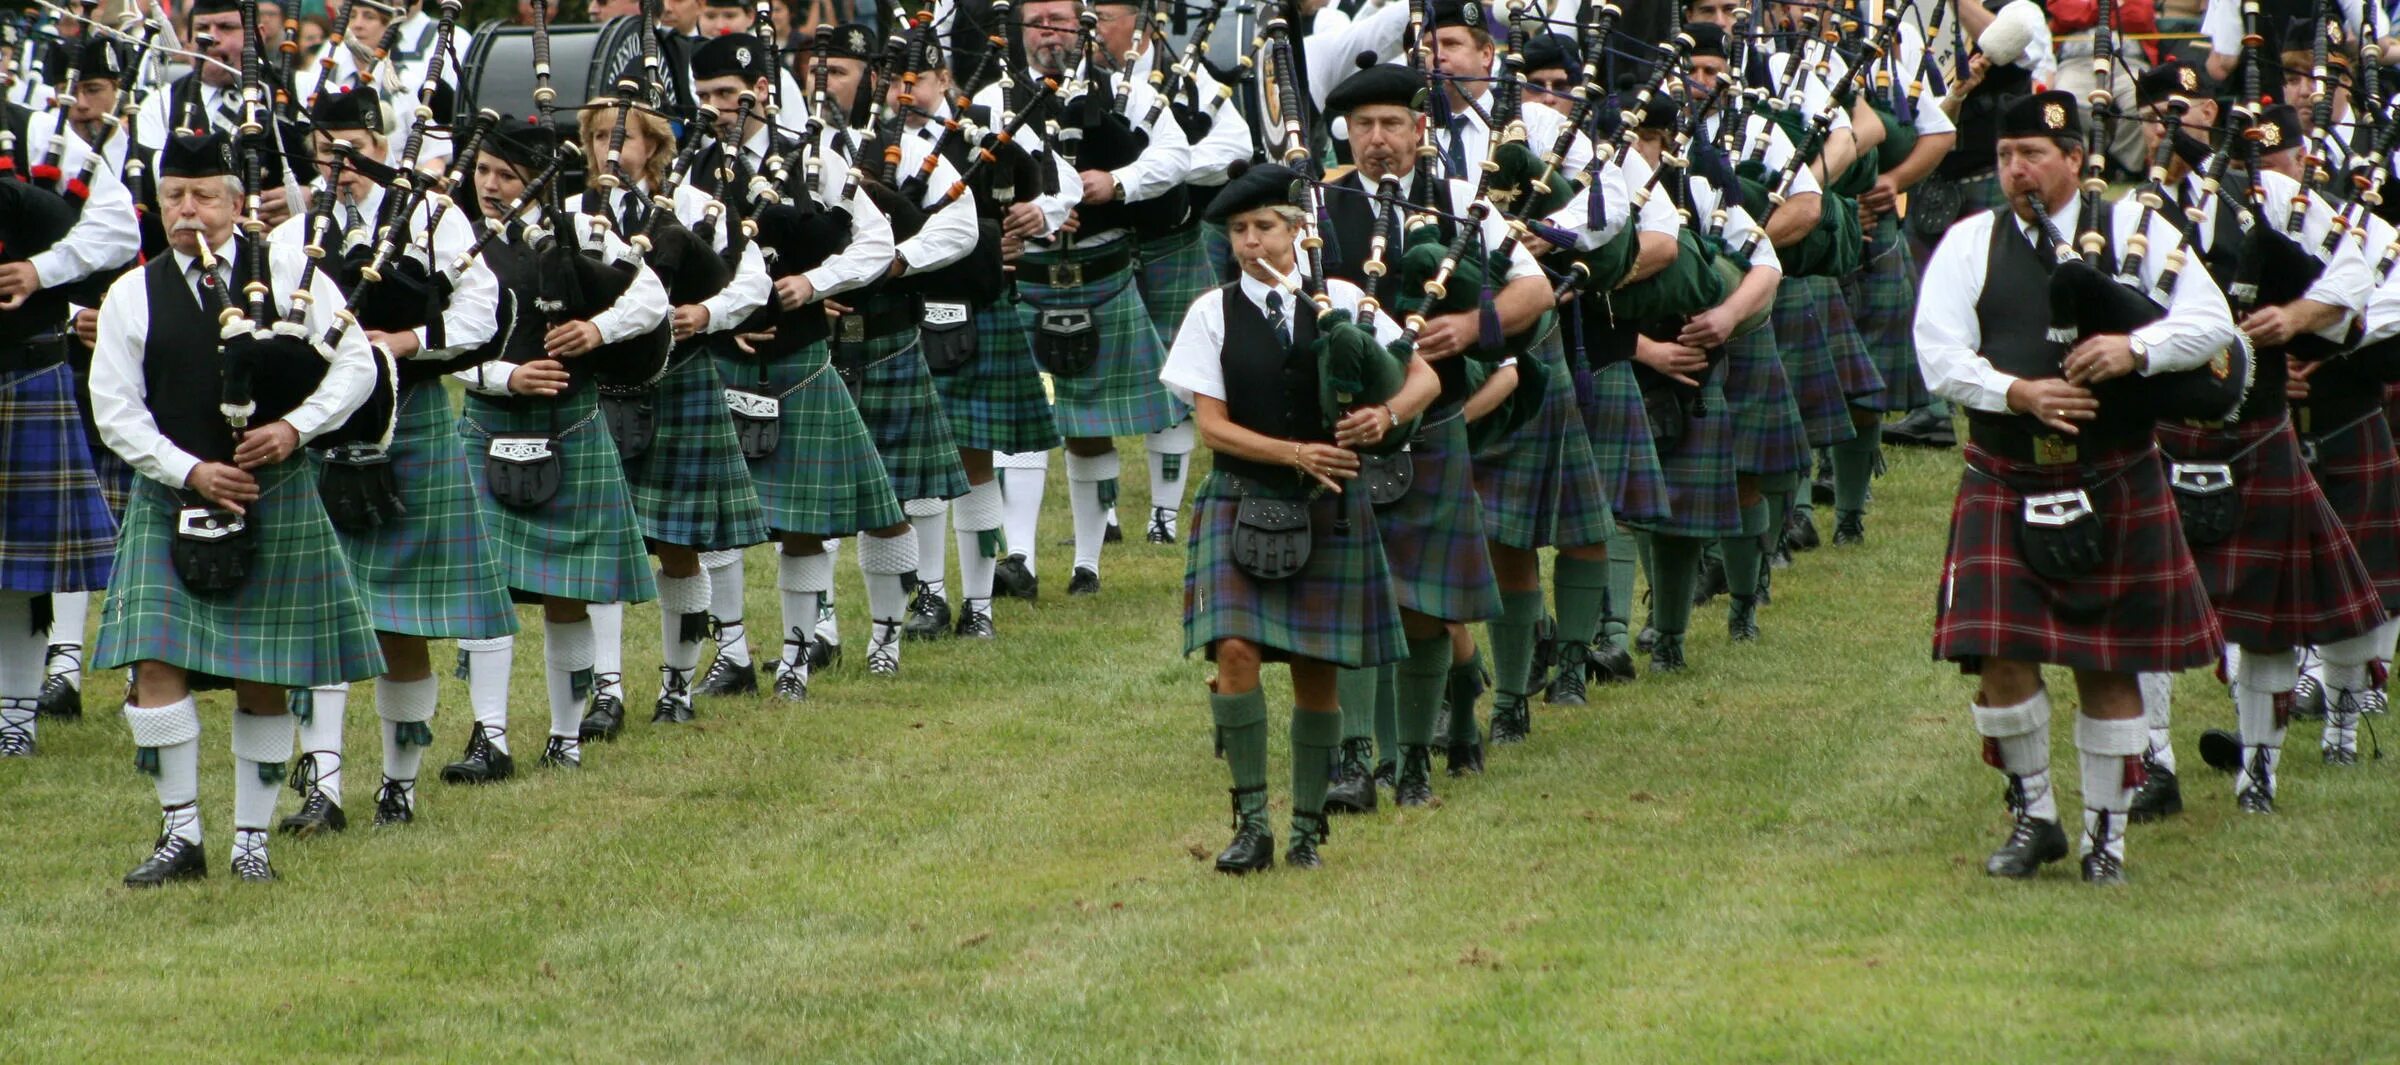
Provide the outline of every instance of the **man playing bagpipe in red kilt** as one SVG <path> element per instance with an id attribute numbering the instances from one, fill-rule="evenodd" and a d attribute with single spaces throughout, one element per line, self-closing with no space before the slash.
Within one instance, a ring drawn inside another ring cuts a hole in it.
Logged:
<path id="1" fill-rule="evenodd" d="M 2051 306 L 2051 273 L 2082 265 L 2056 262 L 2054 233 L 2076 220 L 2078 175 L 2085 161 L 2082 109 L 2070 94 L 2045 91 L 2010 104 L 1998 127 L 2001 183 L 2015 209 L 1965 219 L 1948 232 L 1929 264 L 1914 330 L 1921 368 L 1935 392 L 1969 409 L 1971 430 L 1937 605 L 1934 653 L 1981 679 L 1971 710 L 1989 763 L 2006 773 L 2014 827 L 1985 865 L 1992 876 L 2030 877 L 2068 852 L 2049 778 L 2051 704 L 2039 671 L 2044 664 L 2073 668 L 2081 704 L 2076 730 L 2083 780 L 2086 882 L 2123 882 L 2123 823 L 2140 776 L 2147 737 L 2135 673 L 2195 668 L 2215 661 L 2223 640 L 2178 523 L 2153 435 L 2159 374 L 2204 366 L 2238 339 L 2223 297 L 2198 261 L 2185 264 L 2157 320 L 2130 333 L 2099 333 L 2063 344 L 2028 307 Z M 2139 280 L 2154 289 L 2170 249 L 2155 245 Z M 2119 211 L 2105 219 L 2120 249 L 2138 219 Z"/>

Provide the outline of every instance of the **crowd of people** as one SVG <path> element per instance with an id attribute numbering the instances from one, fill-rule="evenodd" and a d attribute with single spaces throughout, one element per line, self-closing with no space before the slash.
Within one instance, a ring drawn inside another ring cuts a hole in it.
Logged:
<path id="1" fill-rule="evenodd" d="M 2230 684 L 2238 729 L 2196 737 L 2244 811 L 2272 813 L 2289 719 L 2322 716 L 2324 761 L 2349 766 L 2382 694 L 2400 600 L 2400 463 L 2382 404 L 2400 320 L 2381 15 L 2327 4 L 2210 5 L 2205 54 L 2177 55 L 2024 1 L 1610 3 L 982 1 L 797 28 L 788 4 L 690 0 L 601 11 L 634 42 L 602 78 L 549 66 L 555 37 L 590 31 L 531 1 L 533 88 L 485 90 L 456 7 L 339 0 L 317 48 L 256 0 L 195 0 L 176 14 L 48 8 L 13 44 L 0 158 L 0 757 L 33 757 L 42 721 L 79 718 L 86 670 L 130 670 L 123 712 L 164 821 L 130 886 L 205 877 L 195 691 L 232 689 L 233 874 L 269 881 L 269 837 L 346 831 L 343 738 L 350 684 L 370 680 L 382 739 L 372 823 L 412 823 L 437 711 L 436 642 L 453 641 L 470 697 L 446 784 L 510 779 L 520 752 L 567 771 L 639 713 L 624 654 L 626 605 L 655 602 L 660 660 L 634 670 L 655 727 L 690 722 L 711 699 L 803 699 L 845 644 L 832 588 L 844 543 L 864 576 L 864 672 L 897 675 L 909 642 L 1000 638 L 992 598 L 1041 595 L 1038 517 L 1059 450 L 1072 514 L 1066 596 L 1101 596 L 1104 545 L 1131 534 L 1187 549 L 1184 646 L 1213 662 L 1208 710 L 1232 786 L 1228 874 L 1272 867 L 1265 662 L 1290 666 L 1288 866 L 1317 866 L 1334 816 L 1432 803 L 1437 753 L 1453 778 L 1533 735 L 1533 708 L 1686 666 L 1695 607 L 1720 599 L 1733 643 L 1761 640 L 1776 573 L 1819 544 L 1861 548 L 1885 444 L 1964 447 L 1933 652 L 1979 679 L 1971 713 L 2011 819 L 1987 872 L 2023 878 L 2079 849 L 2086 882 L 2123 881 L 2126 825 L 2181 810 L 2168 680 L 2215 666 Z M 2052 781 L 2045 664 L 2075 671 L 2083 821 L 2072 849 Z M 520 605 L 539 604 L 547 726 L 513 744 L 509 711 Z M 1120 440 L 1141 438 L 1149 506 L 1119 522 Z M 747 611 L 746 550 L 773 543 L 775 601 Z M 1241 63 L 1212 59 L 1212 31 L 1230 17 Z"/>

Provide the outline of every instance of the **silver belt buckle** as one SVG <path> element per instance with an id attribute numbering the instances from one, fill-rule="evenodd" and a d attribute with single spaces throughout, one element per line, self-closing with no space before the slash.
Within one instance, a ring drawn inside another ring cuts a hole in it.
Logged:
<path id="1" fill-rule="evenodd" d="M 189 506 L 179 508 L 177 515 L 177 533 L 180 538 L 198 541 L 218 541 L 240 533 L 247 529 L 245 518 L 227 511 L 218 511 L 211 507 Z"/>
<path id="2" fill-rule="evenodd" d="M 1067 261 L 1051 267 L 1052 287 L 1078 287 L 1084 283 L 1082 263 Z"/>
<path id="3" fill-rule="evenodd" d="M 2169 468 L 2169 483 L 2175 490 L 2194 495 L 2213 495 L 2232 489 L 2235 484 L 2230 465 L 2225 463 L 2198 463 L 2172 462 Z"/>
<path id="4" fill-rule="evenodd" d="M 839 320 L 839 338 L 841 342 L 854 344 L 864 342 L 866 338 L 866 323 L 863 312 L 854 312 L 843 316 Z"/>
<path id="5" fill-rule="evenodd" d="M 2298 452 L 2304 463 L 2311 467 L 2316 466 L 2319 460 L 2319 449 L 2317 440 L 2313 437 L 2301 436 L 2298 440 Z"/>
<path id="6" fill-rule="evenodd" d="M 2082 489 L 2027 495 L 2023 501 L 2025 522 L 2032 527 L 2063 528 L 2092 517 L 2096 512 L 2086 491 Z"/>

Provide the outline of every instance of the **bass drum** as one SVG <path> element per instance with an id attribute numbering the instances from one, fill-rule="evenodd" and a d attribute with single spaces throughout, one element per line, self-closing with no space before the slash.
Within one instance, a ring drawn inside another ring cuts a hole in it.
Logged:
<path id="1" fill-rule="evenodd" d="M 574 139 L 578 108 L 596 93 L 607 91 L 622 72 L 642 70 L 640 19 L 627 14 L 600 24 L 551 25 L 550 38 L 553 102 L 562 141 Z M 475 32 L 465 57 L 466 84 L 458 95 L 459 109 L 455 122 L 463 129 L 480 109 L 490 108 L 504 115 L 536 115 L 533 28 L 489 22 Z"/>

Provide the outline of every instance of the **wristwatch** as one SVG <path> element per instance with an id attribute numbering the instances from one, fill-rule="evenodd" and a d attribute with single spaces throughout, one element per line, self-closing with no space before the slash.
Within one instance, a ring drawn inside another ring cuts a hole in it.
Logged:
<path id="1" fill-rule="evenodd" d="M 2134 372 L 2138 374 L 2146 373 L 2150 365 L 2150 353 L 2148 343 L 2138 336 L 2128 336 L 2128 346 L 2134 360 Z"/>

